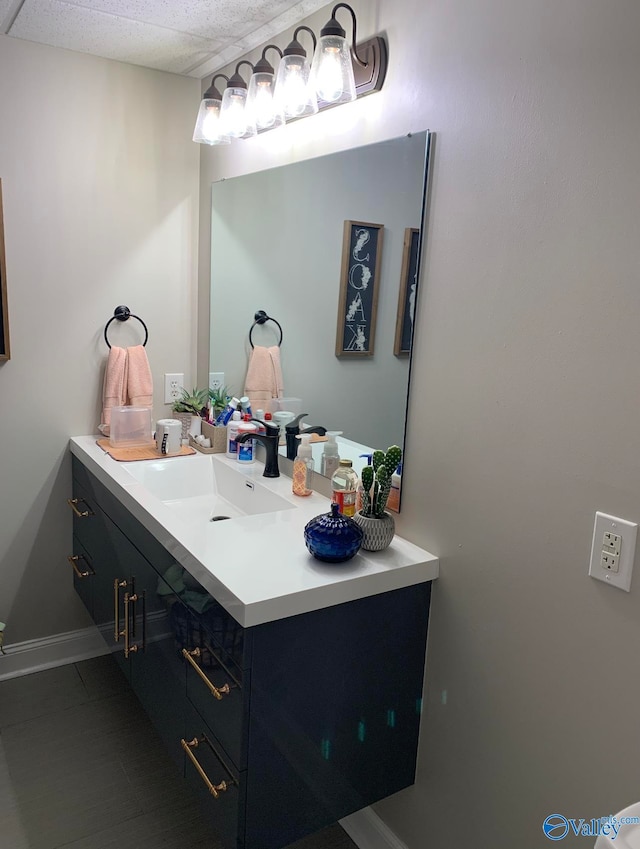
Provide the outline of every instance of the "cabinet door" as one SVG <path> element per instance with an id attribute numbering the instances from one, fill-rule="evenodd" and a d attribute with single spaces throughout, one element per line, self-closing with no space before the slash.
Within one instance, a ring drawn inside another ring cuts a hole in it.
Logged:
<path id="1" fill-rule="evenodd" d="M 163 579 L 115 524 L 106 516 L 112 551 L 118 574 L 125 576 L 126 584 L 122 589 L 123 654 L 129 655 L 131 685 L 139 700 L 163 739 L 175 761 L 182 766 L 184 753 L 180 744 L 183 728 L 183 715 L 185 699 L 185 665 L 181 652 L 180 628 L 184 618 L 183 605 L 168 583 Z"/>

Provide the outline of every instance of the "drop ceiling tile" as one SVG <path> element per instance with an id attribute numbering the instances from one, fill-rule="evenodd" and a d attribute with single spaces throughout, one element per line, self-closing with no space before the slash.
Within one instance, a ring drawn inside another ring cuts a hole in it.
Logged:
<path id="1" fill-rule="evenodd" d="M 196 64 L 205 61 L 223 45 L 218 38 L 205 38 L 121 16 L 57 0 L 26 0 L 9 34 L 16 37 L 152 68 L 181 74 Z"/>
<path id="2" fill-rule="evenodd" d="M 0 0 L 0 33 L 4 33 L 6 28 L 9 24 L 8 18 L 11 11 L 12 11 L 15 4 L 14 0 Z"/>
<path id="3" fill-rule="evenodd" d="M 76 5 L 111 14 L 181 31 L 208 38 L 236 39 L 251 32 L 283 15 L 288 15 L 293 20 L 297 20 L 315 10 L 326 4 L 326 0 L 75 0 Z"/>

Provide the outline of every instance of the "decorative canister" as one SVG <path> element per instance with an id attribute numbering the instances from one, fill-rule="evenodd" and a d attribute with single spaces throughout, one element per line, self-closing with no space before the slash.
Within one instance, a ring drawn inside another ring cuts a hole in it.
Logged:
<path id="1" fill-rule="evenodd" d="M 340 562 L 348 560 L 356 554 L 361 546 L 363 533 L 359 526 L 350 518 L 340 514 L 338 504 L 332 503 L 330 512 L 316 516 L 307 523 L 304 530 L 304 535 L 306 546 L 313 556 L 320 560 L 328 562 Z"/>
<path id="2" fill-rule="evenodd" d="M 395 534 L 395 522 L 393 517 L 388 513 L 384 512 L 382 517 L 364 517 L 361 512 L 357 512 L 353 519 L 362 530 L 363 532 L 362 548 L 367 551 L 379 551 L 387 548 L 390 544 Z"/>

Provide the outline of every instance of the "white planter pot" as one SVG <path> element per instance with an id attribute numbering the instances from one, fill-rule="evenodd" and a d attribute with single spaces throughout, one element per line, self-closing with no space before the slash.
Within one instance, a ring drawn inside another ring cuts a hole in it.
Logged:
<path id="1" fill-rule="evenodd" d="M 381 518 L 373 517 L 365 517 L 358 511 L 353 518 L 363 531 L 362 549 L 369 551 L 377 551 L 385 549 L 389 546 L 395 534 L 395 522 L 393 516 L 385 512 Z"/>

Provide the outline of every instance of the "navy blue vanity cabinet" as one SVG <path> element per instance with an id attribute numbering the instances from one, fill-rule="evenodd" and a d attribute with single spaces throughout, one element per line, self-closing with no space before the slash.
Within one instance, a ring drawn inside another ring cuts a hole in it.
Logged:
<path id="1" fill-rule="evenodd" d="M 415 776 L 430 594 L 429 582 L 246 628 L 241 626 L 74 457 L 73 466 L 75 507 L 84 512 L 80 499 L 90 505 L 92 516 L 74 517 L 75 584 L 142 703 L 212 823 L 212 830 L 227 849 L 279 849 L 412 784 Z M 75 571 L 89 573 L 80 579 Z"/>

